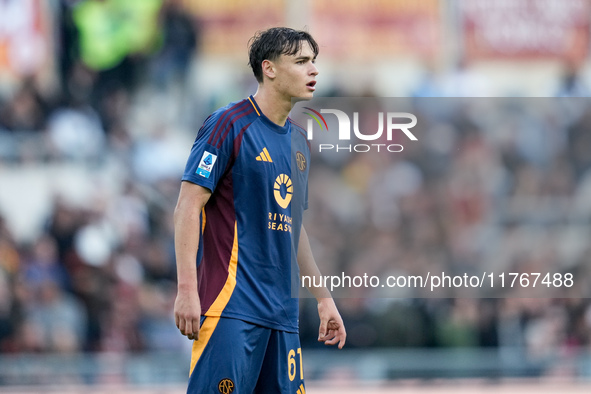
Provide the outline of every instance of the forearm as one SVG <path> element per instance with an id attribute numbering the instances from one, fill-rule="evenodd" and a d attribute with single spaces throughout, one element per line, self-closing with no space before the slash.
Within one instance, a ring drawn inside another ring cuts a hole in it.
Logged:
<path id="1" fill-rule="evenodd" d="M 197 291 L 197 280 L 196 259 L 198 248 L 200 219 L 198 214 L 192 208 L 179 205 L 175 211 L 174 218 L 174 224 L 175 234 L 174 238 L 177 272 L 177 281 L 179 289 L 184 289 L 190 291 Z"/>
<path id="2" fill-rule="evenodd" d="M 178 287 L 180 291 L 185 290 L 197 293 L 197 276 L 196 259 L 199 246 L 199 238 L 201 223 L 200 216 L 204 202 L 197 199 L 190 193 L 181 193 L 180 197 L 174 212 L 174 237 Z"/>
<path id="3" fill-rule="evenodd" d="M 298 248 L 298 255 L 297 259 L 301 276 L 307 276 L 312 278 L 321 276 L 321 273 L 316 263 L 312 253 L 307 233 L 304 227 L 302 227 Z M 309 286 L 308 289 L 319 302 L 323 299 L 327 298 L 332 299 L 332 297 L 328 289 L 324 286 L 318 287 Z"/>
<path id="4" fill-rule="evenodd" d="M 308 288 L 318 302 L 318 311 L 320 320 L 319 335 L 318 340 L 328 345 L 333 345 L 338 344 L 339 350 L 344 346 L 346 339 L 346 331 L 341 317 L 330 293 L 326 287 L 314 287 L 312 286 Z M 313 257 L 308 237 L 304 228 L 302 227 L 298 248 L 298 261 L 301 275 L 313 277 L 322 275 Z"/>

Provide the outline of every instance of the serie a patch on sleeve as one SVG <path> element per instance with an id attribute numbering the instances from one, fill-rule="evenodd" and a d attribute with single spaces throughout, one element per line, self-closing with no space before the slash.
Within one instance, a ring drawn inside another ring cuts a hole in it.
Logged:
<path id="1" fill-rule="evenodd" d="M 196 174 L 206 178 L 209 178 L 213 167 L 218 156 L 205 150 L 200 161 L 197 169 Z"/>

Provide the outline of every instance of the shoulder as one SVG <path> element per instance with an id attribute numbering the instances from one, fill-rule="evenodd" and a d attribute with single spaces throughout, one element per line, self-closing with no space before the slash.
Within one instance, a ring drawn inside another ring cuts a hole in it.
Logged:
<path id="1" fill-rule="evenodd" d="M 305 142 L 310 151 L 311 147 L 307 134 L 306 130 L 298 123 L 293 120 L 292 118 L 288 117 L 288 121 L 290 122 L 294 141 L 298 141 Z"/>
<path id="2" fill-rule="evenodd" d="M 256 118 L 256 112 L 254 107 L 248 98 L 243 99 L 229 104 L 216 110 L 207 120 L 211 119 L 217 121 L 222 121 L 226 123 L 232 123 L 242 119 L 247 120 L 250 118 L 252 119 Z M 254 113 L 254 117 L 252 116 Z"/>
<path id="3" fill-rule="evenodd" d="M 247 99 L 243 99 L 229 104 L 214 111 L 205 121 L 199 134 L 206 133 L 210 135 L 208 142 L 213 145 L 221 145 L 228 135 L 236 136 L 230 130 L 238 130 L 253 122 L 258 116 L 252 103 Z"/>

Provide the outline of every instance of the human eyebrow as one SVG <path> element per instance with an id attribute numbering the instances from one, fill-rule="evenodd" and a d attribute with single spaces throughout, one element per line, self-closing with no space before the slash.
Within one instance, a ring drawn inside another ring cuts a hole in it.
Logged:
<path id="1" fill-rule="evenodd" d="M 300 56 L 296 58 L 295 57 L 295 62 L 306 61 L 315 61 L 316 58 L 315 57 L 313 58 L 310 56 Z"/>

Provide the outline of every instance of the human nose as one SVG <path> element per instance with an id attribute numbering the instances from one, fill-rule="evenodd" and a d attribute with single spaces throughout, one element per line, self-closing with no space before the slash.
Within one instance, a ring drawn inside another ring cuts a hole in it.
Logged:
<path id="1" fill-rule="evenodd" d="M 311 64 L 310 75 L 311 75 L 315 76 L 319 74 L 319 73 L 318 69 L 314 63 L 309 63 Z"/>

